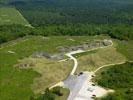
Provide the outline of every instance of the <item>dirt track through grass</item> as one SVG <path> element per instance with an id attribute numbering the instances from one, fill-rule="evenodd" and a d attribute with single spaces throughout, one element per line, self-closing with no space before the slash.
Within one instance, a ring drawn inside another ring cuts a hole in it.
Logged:
<path id="1" fill-rule="evenodd" d="M 125 62 L 126 60 L 126 59 L 123 55 L 116 51 L 116 48 L 114 46 L 110 46 L 110 47 L 99 49 L 95 52 L 91 54 L 86 55 L 78 58 L 79 65 L 76 72 L 78 73 L 82 71 L 93 71 L 97 69 L 99 67 L 110 64 L 115 63 Z"/>
<path id="2" fill-rule="evenodd" d="M 0 96 L 2 100 L 10 100 L 8 99 L 15 100 L 26 100 L 31 96 L 33 95 L 33 89 L 37 94 L 40 90 L 41 91 L 48 86 L 54 85 L 55 82 L 65 79 L 69 70 L 67 67 L 69 62 L 67 63 L 61 62 L 50 64 L 45 63 L 45 61 L 41 63 L 40 64 L 43 65 L 44 63 L 44 66 L 42 66 L 42 72 L 44 72 L 41 76 L 41 71 L 39 74 L 39 69 L 41 69 L 41 67 L 39 64 L 38 70 L 36 68 L 36 71 L 32 69 L 22 69 L 15 67 L 14 66 L 19 63 L 19 61 L 29 57 L 34 53 L 37 52 L 42 52 L 42 51 L 50 53 L 58 53 L 59 51 L 58 47 L 63 46 L 70 46 L 82 44 L 91 40 L 91 41 L 96 38 L 93 37 L 93 38 L 85 36 L 77 37 L 78 36 L 72 37 L 61 37 L 63 36 L 57 37 L 49 37 L 49 39 L 44 38 L 46 37 L 38 36 L 30 36 L 25 39 L 29 38 L 28 39 L 28 40 L 23 39 L 19 41 L 13 41 L 13 43 L 11 43 L 3 45 L 1 49 L 0 50 L 0 92 L 1 90 Z M 16 52 L 13 54 L 9 53 L 8 51 Z M 76 41 L 71 41 L 70 38 L 74 40 Z M 59 69 L 58 71 L 56 68 L 57 66 Z M 47 76 L 48 74 L 48 78 L 43 76 Z M 38 80 L 38 83 L 36 83 L 36 80 Z M 42 83 L 44 87 L 41 87 L 42 85 Z M 53 77 L 52 75 L 51 73 L 53 73 Z M 71 64 L 70 68 L 72 66 Z M 52 81 L 50 80 L 51 78 L 52 80 Z M 43 84 L 43 83 L 47 83 L 45 84 Z M 32 87 L 33 85 L 34 87 L 34 88 Z M 63 71 L 66 70 L 65 72 Z M 21 94 L 21 99 L 20 97 Z"/>

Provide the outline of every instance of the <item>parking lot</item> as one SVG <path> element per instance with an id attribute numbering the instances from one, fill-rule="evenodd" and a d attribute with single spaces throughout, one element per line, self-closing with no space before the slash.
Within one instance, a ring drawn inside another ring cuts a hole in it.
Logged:
<path id="1" fill-rule="evenodd" d="M 79 75 L 75 75 L 69 76 L 69 77 L 64 83 L 64 87 L 65 87 L 70 89 L 70 94 L 68 98 L 68 100 L 93 100 L 92 97 L 99 97 L 103 96 L 107 94 L 107 90 L 106 90 L 103 88 L 96 85 L 92 82 L 91 81 L 92 77 L 93 79 L 93 73 L 89 72 L 84 72 L 84 73 Z"/>

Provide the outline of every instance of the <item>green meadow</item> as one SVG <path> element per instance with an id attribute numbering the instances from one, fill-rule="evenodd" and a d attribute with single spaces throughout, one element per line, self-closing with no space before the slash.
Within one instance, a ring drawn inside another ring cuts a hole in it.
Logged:
<path id="1" fill-rule="evenodd" d="M 27 26 L 31 26 L 30 25 L 28 22 L 21 14 L 17 9 L 9 7 L 0 7 L 0 25 L 6 25 L 15 24 L 19 24 Z"/>
<path id="2" fill-rule="evenodd" d="M 18 61 L 20 61 L 26 58 L 29 58 L 33 53 L 38 52 L 45 51 L 43 52 L 54 53 L 59 52 L 58 49 L 61 46 L 69 46 L 83 44 L 84 42 L 88 42 L 93 40 L 97 38 L 105 38 L 102 36 L 97 37 L 77 36 L 73 37 L 65 36 L 44 37 L 40 36 L 28 36 L 23 39 L 17 40 L 15 43 L 15 41 L 9 44 L 8 43 L 4 45 L 0 49 L 0 94 L 1 100 L 26 100 L 35 93 L 38 93 L 38 91 L 42 91 L 40 89 L 45 89 L 49 84 L 51 81 L 51 85 L 58 81 L 65 79 L 71 69 L 72 66 L 68 67 L 67 64 L 63 63 L 58 64 L 58 63 L 54 61 L 55 64 L 58 67 L 56 68 L 55 69 L 54 64 L 52 65 L 46 65 L 46 63 L 45 62 L 41 63 L 37 63 L 41 65 L 44 64 L 45 66 L 40 67 L 36 67 L 33 69 L 22 69 L 15 67 L 14 66 L 20 62 Z M 45 72 L 49 71 L 47 72 L 57 73 L 53 75 L 60 76 L 61 76 L 60 73 L 64 76 L 59 79 L 54 79 L 54 77 L 49 74 L 45 73 L 43 74 L 42 75 L 40 71 L 44 71 Z M 62 70 L 66 69 L 66 66 L 68 69 L 69 70 L 65 70 L 66 76 L 62 72 Z M 44 83 L 44 85 L 39 85 L 39 83 L 38 82 Z M 50 80 L 51 76 L 53 78 L 50 82 Z M 11 51 L 15 53 L 11 53 L 8 51 Z M 38 86 L 42 86 L 42 88 L 41 87 L 37 88 Z M 45 71 L 47 70 L 44 70 L 45 68 L 49 70 Z M 46 61 L 49 62 L 53 62 L 53 61 Z M 46 80 L 42 79 L 45 78 L 46 78 Z M 53 79 L 54 80 L 56 81 L 54 83 Z M 50 68 L 47 67 L 50 66 Z M 45 61 L 47 60 L 42 60 Z M 58 69 L 59 67 L 59 71 Z"/>
<path id="3" fill-rule="evenodd" d="M 47 52 L 53 54 L 58 53 L 60 47 L 68 47 L 81 44 L 88 42 L 88 43 L 98 39 L 103 39 L 108 38 L 110 37 L 103 36 L 99 36 L 95 37 L 91 36 L 53 36 L 49 37 L 37 36 L 27 36 L 22 39 L 19 39 L 15 41 L 13 41 L 9 43 L 3 44 L 0 49 L 0 94 L 1 100 L 26 100 L 32 96 L 42 93 L 46 88 L 51 86 L 60 81 L 66 79 L 66 78 L 69 74 L 70 73 L 73 66 L 73 63 L 69 60 L 65 62 L 62 62 L 58 63 L 58 61 L 54 61 L 46 59 L 33 59 L 32 60 L 31 55 L 36 52 Z M 115 57 L 121 58 L 117 60 L 119 61 L 118 62 L 126 59 L 122 56 L 122 55 L 118 53 L 117 49 L 113 46 L 105 49 L 100 49 L 94 52 L 85 53 L 85 54 L 78 55 L 79 65 L 79 69 L 78 67 L 77 72 L 79 72 L 85 70 L 90 70 L 89 66 L 100 64 L 104 65 L 113 62 L 113 63 L 118 61 L 113 60 L 113 53 L 117 53 Z M 16 67 L 16 64 L 29 62 L 32 61 L 35 66 L 32 68 L 25 69 Z M 88 63 L 88 65 L 85 59 L 91 60 L 92 62 L 93 58 L 97 58 L 95 63 L 96 64 Z M 109 62 L 105 59 L 110 56 L 110 58 Z M 125 52 L 126 48 L 119 50 Z M 102 55 L 102 53 L 106 53 L 106 56 Z M 119 43 L 121 43 L 120 40 Z"/>

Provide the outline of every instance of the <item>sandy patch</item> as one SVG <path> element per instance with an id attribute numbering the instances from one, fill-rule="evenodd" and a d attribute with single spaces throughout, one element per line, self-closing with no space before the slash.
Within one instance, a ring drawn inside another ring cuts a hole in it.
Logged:
<path id="1" fill-rule="evenodd" d="M 12 51 L 8 51 L 8 53 L 14 54 L 16 52 Z"/>
<path id="2" fill-rule="evenodd" d="M 76 41 L 74 39 L 70 38 L 67 40 L 74 41 Z"/>

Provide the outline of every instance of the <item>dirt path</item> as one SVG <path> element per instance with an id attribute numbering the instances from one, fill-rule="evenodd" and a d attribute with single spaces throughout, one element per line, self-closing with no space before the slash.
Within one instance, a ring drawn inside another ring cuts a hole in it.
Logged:
<path id="1" fill-rule="evenodd" d="M 83 52 L 89 52 L 89 51 L 92 51 L 98 49 L 106 48 L 111 46 L 113 46 L 113 41 L 111 45 L 108 46 L 98 47 L 97 48 L 94 48 L 86 51 L 82 50 L 73 51 L 65 54 L 67 56 L 74 61 L 74 65 L 73 68 L 69 76 L 73 76 L 78 66 L 78 62 L 77 59 L 73 56 L 75 54 L 83 53 Z M 58 83 L 50 87 L 51 90 L 53 88 L 57 86 L 61 86 L 62 87 L 64 85 L 64 82 L 63 81 L 58 82 Z M 104 67 L 106 67 L 107 65 L 103 66 L 99 68 L 96 71 Z M 66 61 L 66 60 L 61 60 L 61 61 Z M 94 72 L 91 72 L 94 73 Z M 60 61 L 59 61 L 60 62 Z M 109 65 L 108 65 L 109 66 Z M 90 80 L 89 80 L 90 81 Z"/>
<path id="2" fill-rule="evenodd" d="M 105 47 L 113 46 L 113 41 L 112 44 L 108 46 L 102 47 L 93 48 L 93 49 L 85 51 L 81 50 L 73 51 L 69 53 L 66 54 L 66 56 L 67 56 L 74 61 L 74 65 L 69 77 L 68 78 L 68 79 L 64 81 L 64 86 L 65 88 L 69 88 L 70 92 L 70 94 L 68 98 L 68 100 L 94 100 L 92 99 L 93 95 L 97 95 L 95 96 L 100 97 L 105 95 L 109 92 L 108 91 L 101 87 L 97 86 L 93 86 L 92 84 L 95 84 L 91 81 L 92 79 L 92 75 L 95 75 L 96 72 L 102 68 L 105 67 L 112 65 L 116 65 L 115 64 L 111 64 L 102 66 L 97 69 L 96 70 L 91 72 L 83 73 L 84 74 L 79 76 L 75 75 L 74 74 L 78 66 L 78 62 L 76 58 L 72 55 L 76 54 L 90 51 L 91 51 L 102 48 L 107 48 Z M 120 64 L 121 64 L 121 63 L 117 63 Z M 121 62 L 123 63 L 125 62 Z"/>
<path id="3" fill-rule="evenodd" d="M 96 69 L 94 72 L 95 73 L 101 69 L 105 67 L 111 66 L 114 65 L 118 65 L 123 64 L 127 61 L 124 61 L 122 62 L 111 64 L 104 65 Z"/>
<path id="4" fill-rule="evenodd" d="M 77 59 L 72 55 L 77 54 L 87 52 L 99 49 L 106 48 L 112 46 L 113 46 L 113 41 L 112 44 L 108 46 L 104 46 L 91 49 L 86 51 L 82 50 L 73 51 L 69 53 L 66 54 L 66 56 L 67 56 L 74 61 L 74 65 L 72 70 L 70 74 L 70 75 L 74 75 L 74 73 L 75 73 L 78 66 L 78 62 Z M 102 67 L 104 67 L 103 65 Z M 106 65 L 105 66 L 106 68 Z M 100 68 L 101 70 L 101 67 Z M 99 70 L 99 69 L 98 68 L 98 70 Z"/>
<path id="5" fill-rule="evenodd" d="M 86 52 L 82 50 L 76 50 L 78 51 L 74 51 L 66 54 L 66 56 L 67 56 L 74 61 L 74 65 L 72 70 L 70 74 L 70 75 L 74 75 L 74 74 L 76 70 L 78 65 L 78 61 L 77 60 L 73 55 L 79 53 Z"/>

